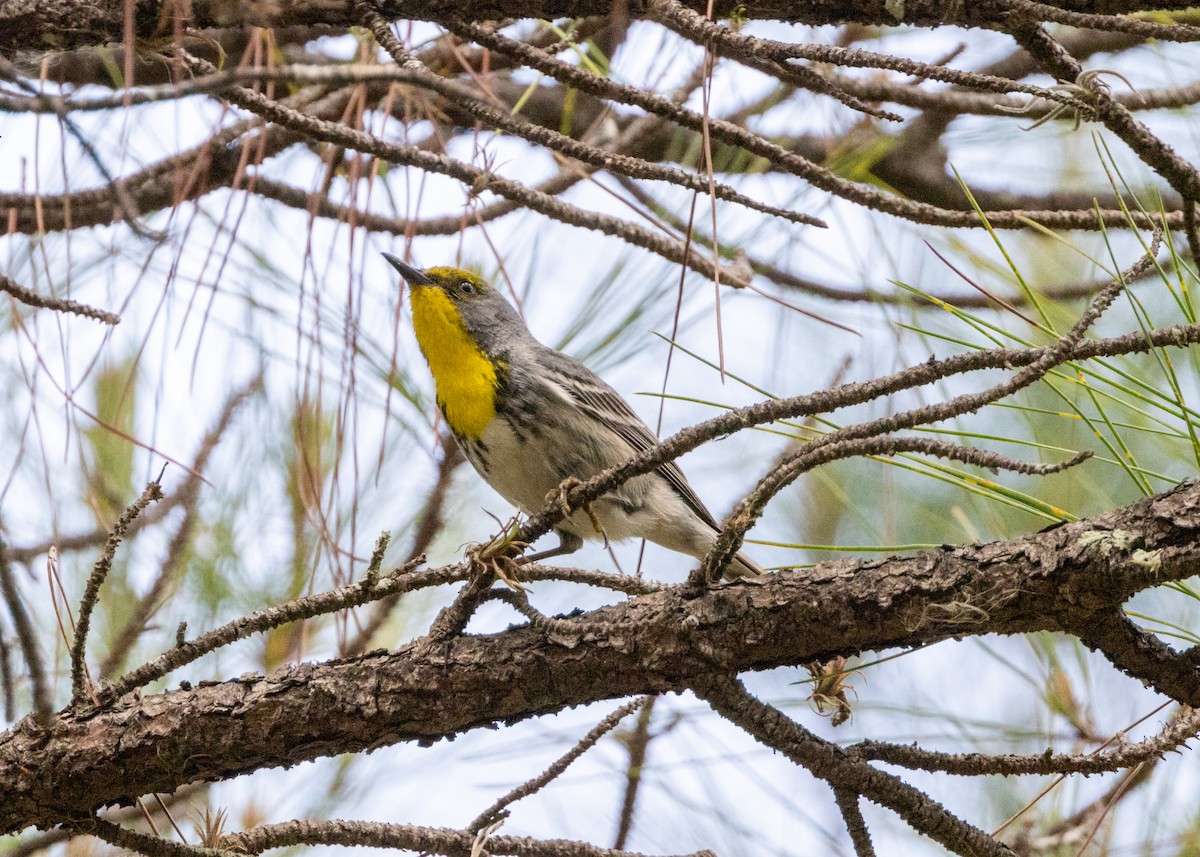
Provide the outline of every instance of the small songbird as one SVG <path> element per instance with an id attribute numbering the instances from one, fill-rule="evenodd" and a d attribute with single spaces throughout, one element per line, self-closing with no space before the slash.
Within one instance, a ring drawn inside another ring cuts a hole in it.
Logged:
<path id="1" fill-rule="evenodd" d="M 419 270 L 386 253 L 384 257 L 411 286 L 412 319 L 417 341 L 433 375 L 439 409 L 469 461 L 488 484 L 527 515 L 542 509 L 549 495 L 569 479 L 584 480 L 610 467 L 621 464 L 657 442 L 652 432 L 617 392 L 583 364 L 538 342 L 515 310 L 499 292 L 476 274 L 448 266 Z M 719 526 L 673 461 L 627 482 L 565 518 L 558 527 L 559 547 L 536 555 L 541 558 L 575 552 L 586 538 L 614 540 L 639 537 L 699 559 L 714 543 Z M 728 579 L 761 574 L 762 568 L 739 553 L 723 572 Z"/>

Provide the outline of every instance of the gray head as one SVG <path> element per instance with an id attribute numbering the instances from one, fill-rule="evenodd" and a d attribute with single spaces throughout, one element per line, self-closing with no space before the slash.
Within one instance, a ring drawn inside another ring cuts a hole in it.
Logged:
<path id="1" fill-rule="evenodd" d="M 485 353 L 491 354 L 502 350 L 518 341 L 536 341 L 517 312 L 497 290 L 475 273 L 452 267 L 436 267 L 423 270 L 412 267 L 388 253 L 383 253 L 384 258 L 402 275 L 411 288 L 415 322 L 422 308 L 438 315 L 447 308 L 447 301 L 458 313 L 466 330 Z M 424 335 L 429 336 L 439 335 L 434 324 Z M 418 339 L 422 338 L 422 331 L 418 329 Z"/>

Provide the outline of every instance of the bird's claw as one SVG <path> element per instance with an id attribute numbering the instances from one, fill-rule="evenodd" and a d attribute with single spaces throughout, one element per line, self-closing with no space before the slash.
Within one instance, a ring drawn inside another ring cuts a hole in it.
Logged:
<path id="1" fill-rule="evenodd" d="M 581 480 L 573 476 L 569 476 L 562 481 L 559 486 L 549 492 L 546 497 L 547 504 L 558 504 L 565 519 L 573 510 L 568 501 L 567 496 L 570 491 L 582 484 Z M 586 514 L 594 530 L 603 540 L 606 549 L 609 544 L 608 537 L 592 508 L 590 503 L 584 503 L 581 510 Z"/>
<path id="2" fill-rule="evenodd" d="M 528 547 L 528 543 L 511 538 L 507 530 L 484 543 L 470 546 L 466 552 L 466 558 L 473 574 L 480 575 L 490 572 L 498 579 L 517 592 L 526 592 L 523 581 L 529 579 L 520 571 L 520 565 L 514 557 Z"/>
<path id="3" fill-rule="evenodd" d="M 574 488 L 582 484 L 580 480 L 573 476 L 567 476 L 558 486 L 546 494 L 546 504 L 557 504 L 561 510 L 564 517 L 569 516 L 573 511 L 567 499 L 568 493 Z"/>

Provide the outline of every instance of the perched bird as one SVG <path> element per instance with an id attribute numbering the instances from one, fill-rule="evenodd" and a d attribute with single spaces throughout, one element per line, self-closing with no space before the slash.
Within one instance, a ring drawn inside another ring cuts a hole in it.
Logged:
<path id="1" fill-rule="evenodd" d="M 618 393 L 583 364 L 538 342 L 508 300 L 478 275 L 448 266 L 419 270 L 384 252 L 385 258 L 411 286 L 412 319 L 417 341 L 434 377 L 438 406 L 468 460 L 490 486 L 525 513 L 536 513 L 566 480 L 584 480 L 656 444 L 655 436 Z M 719 526 L 674 462 L 632 479 L 568 517 L 557 527 L 560 547 L 534 555 L 539 559 L 575 552 L 586 538 L 621 540 L 637 536 L 700 559 L 713 545 Z M 739 553 L 724 571 L 728 579 L 761 574 L 762 568 Z"/>

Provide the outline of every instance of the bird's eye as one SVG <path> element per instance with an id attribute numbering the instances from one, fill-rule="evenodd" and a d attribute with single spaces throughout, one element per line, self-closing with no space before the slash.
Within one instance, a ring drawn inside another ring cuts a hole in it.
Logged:
<path id="1" fill-rule="evenodd" d="M 472 295 L 476 293 L 476 288 L 474 284 L 468 281 L 461 281 L 458 287 L 461 294 L 468 295 Z"/>

